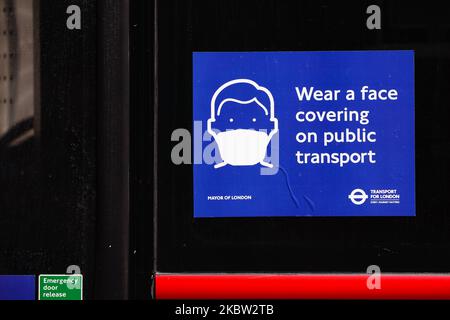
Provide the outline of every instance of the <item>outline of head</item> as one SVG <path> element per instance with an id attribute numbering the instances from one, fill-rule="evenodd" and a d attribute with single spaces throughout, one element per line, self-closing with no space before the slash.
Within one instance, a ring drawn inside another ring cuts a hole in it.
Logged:
<path id="1" fill-rule="evenodd" d="M 275 102 L 272 93 L 266 88 L 258 85 L 255 81 L 247 79 L 236 79 L 228 82 L 219 87 L 214 94 L 211 101 L 211 116 L 207 123 L 207 131 L 212 137 L 216 138 L 217 134 L 212 128 L 212 124 L 216 121 L 216 116 L 220 116 L 220 113 L 223 105 L 227 102 L 237 102 L 243 104 L 249 104 L 255 102 L 264 110 L 266 115 L 270 116 L 270 121 L 273 122 L 274 126 L 269 135 L 269 141 L 278 131 L 278 121 L 275 117 Z M 254 87 L 258 91 L 264 92 L 269 99 L 270 103 L 269 110 L 255 97 L 248 101 L 241 101 L 236 99 L 230 98 L 224 99 L 218 107 L 216 108 L 217 99 L 222 92 L 226 89 L 237 84 L 248 84 Z"/>

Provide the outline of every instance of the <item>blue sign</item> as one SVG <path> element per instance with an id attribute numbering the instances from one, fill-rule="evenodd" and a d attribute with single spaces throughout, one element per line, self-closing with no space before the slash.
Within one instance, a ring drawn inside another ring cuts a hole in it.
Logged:
<path id="1" fill-rule="evenodd" d="M 194 176 L 194 215 L 199 218 L 236 217 L 273 217 L 390 216 L 415 216 L 415 143 L 414 114 L 414 51 L 337 51 L 333 52 L 197 52 L 193 54 Z"/>
<path id="2" fill-rule="evenodd" d="M 35 276 L 26 276 L 0 275 L 0 300 L 35 300 L 35 294 L 36 290 L 35 285 Z"/>

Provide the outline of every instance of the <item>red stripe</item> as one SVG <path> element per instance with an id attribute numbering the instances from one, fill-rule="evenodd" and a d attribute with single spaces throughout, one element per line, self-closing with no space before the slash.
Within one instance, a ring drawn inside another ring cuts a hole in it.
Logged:
<path id="1" fill-rule="evenodd" d="M 401 275 L 387 274 L 381 276 L 381 290 L 369 290 L 367 284 L 369 275 L 365 274 L 349 275 L 328 275 L 323 274 L 319 275 L 156 275 L 156 299 L 163 299 L 306 299 L 445 299 L 450 300 L 450 275 L 423 275 L 409 274 Z"/>

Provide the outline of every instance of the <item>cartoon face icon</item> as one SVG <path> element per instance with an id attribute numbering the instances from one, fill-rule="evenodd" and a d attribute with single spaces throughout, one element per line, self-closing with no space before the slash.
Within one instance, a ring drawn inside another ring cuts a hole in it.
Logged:
<path id="1" fill-rule="evenodd" d="M 238 79 L 226 83 L 219 88 L 215 93 L 211 101 L 211 117 L 208 121 L 208 131 L 214 138 L 218 146 L 221 157 L 223 162 L 215 166 L 217 169 L 227 165 L 236 166 L 252 166 L 258 164 L 268 167 L 274 167 L 265 161 L 267 148 L 272 138 L 278 131 L 278 123 L 274 113 L 274 98 L 269 90 L 260 86 L 254 81 L 246 79 Z"/>

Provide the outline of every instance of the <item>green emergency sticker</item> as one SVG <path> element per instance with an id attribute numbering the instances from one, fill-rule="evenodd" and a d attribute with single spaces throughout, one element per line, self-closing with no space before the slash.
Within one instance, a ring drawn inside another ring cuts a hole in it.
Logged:
<path id="1" fill-rule="evenodd" d="M 83 300 L 83 275 L 39 275 L 39 300 Z"/>

